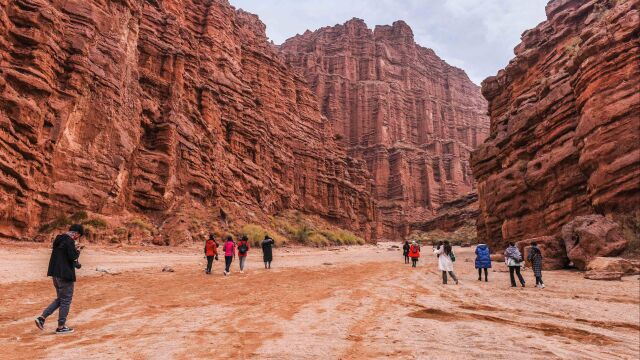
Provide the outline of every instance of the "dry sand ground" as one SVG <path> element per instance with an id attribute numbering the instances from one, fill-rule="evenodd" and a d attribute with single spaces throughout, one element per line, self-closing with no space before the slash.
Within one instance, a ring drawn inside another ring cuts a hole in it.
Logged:
<path id="1" fill-rule="evenodd" d="M 105 248 L 86 251 L 81 258 L 84 266 L 80 271 L 69 323 L 77 329 L 74 334 L 59 336 L 53 334 L 57 314 L 48 319 L 44 333 L 35 328 L 33 320 L 55 295 L 50 280 L 45 277 L 48 249 L 4 244 L 0 250 L 0 359 L 76 358 L 81 359 L 178 359 L 220 358 L 249 359 L 451 359 L 455 358 L 520 359 L 638 359 L 640 352 L 640 282 L 638 276 L 627 277 L 621 282 L 600 282 L 583 279 L 580 273 L 567 271 L 545 272 L 546 290 L 535 289 L 531 271 L 524 272 L 529 288 L 510 289 L 506 272 L 490 271 L 490 282 L 478 282 L 472 260 L 472 249 L 457 249 L 456 271 L 461 279 L 460 285 L 442 285 L 434 257 L 426 250 L 417 269 L 404 265 L 399 251 L 389 251 L 390 244 L 333 250 L 297 249 L 275 249 L 274 269 L 266 271 L 261 268 L 261 251 L 251 251 L 246 275 L 237 273 L 237 262 L 233 263 L 234 274 L 226 278 L 221 275 L 222 262 L 215 262 L 213 275 L 205 276 L 200 249 L 128 250 Z M 95 272 L 97 266 L 122 273 L 111 275 Z M 171 273 L 160 272 L 162 265 L 172 265 L 176 271 Z"/>

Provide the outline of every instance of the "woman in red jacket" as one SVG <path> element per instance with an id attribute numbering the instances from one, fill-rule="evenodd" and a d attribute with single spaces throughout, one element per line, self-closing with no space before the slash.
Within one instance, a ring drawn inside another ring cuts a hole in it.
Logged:
<path id="1" fill-rule="evenodd" d="M 243 235 L 237 247 L 238 249 L 238 253 L 240 269 L 240 273 L 244 273 L 244 271 L 243 271 L 247 255 L 247 254 L 250 249 L 248 241 L 248 237 L 245 235 Z"/>
<path id="2" fill-rule="evenodd" d="M 217 258 L 218 253 L 217 250 L 218 245 L 215 241 L 215 236 L 212 234 L 210 234 L 208 239 L 205 244 L 204 252 L 207 259 L 207 263 L 206 274 L 211 274 L 211 271 L 214 258 L 218 259 Z"/>
<path id="3" fill-rule="evenodd" d="M 420 256 L 420 247 L 415 240 L 414 240 L 410 246 L 408 256 L 411 258 L 412 262 L 412 267 L 417 267 L 417 262 Z"/>

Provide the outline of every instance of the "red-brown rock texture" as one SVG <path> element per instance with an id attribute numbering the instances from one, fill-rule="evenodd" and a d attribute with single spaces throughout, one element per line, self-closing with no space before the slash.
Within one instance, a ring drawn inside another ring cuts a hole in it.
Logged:
<path id="1" fill-rule="evenodd" d="M 376 229 L 375 206 L 370 195 L 371 183 L 364 162 L 347 157 L 334 140 L 330 122 L 321 116 L 314 93 L 278 58 L 277 51 L 267 42 L 264 25 L 254 15 L 233 9 L 226 0 L 0 0 L 0 213 L 0 238 L 32 237 L 38 225 L 59 215 L 82 209 L 106 215 L 145 213 L 158 224 L 177 222 L 174 215 L 187 216 L 192 209 L 208 209 L 215 219 L 257 221 L 283 209 L 298 209 L 319 215 L 356 230 L 369 239 Z"/>
<path id="2" fill-rule="evenodd" d="M 522 35 L 522 43 L 515 48 L 516 56 L 506 68 L 483 82 L 481 91 L 489 101 L 491 127 L 489 139 L 472 155 L 473 172 L 478 184 L 480 215 L 477 223 L 479 239 L 493 245 L 503 245 L 507 242 L 548 235 L 557 236 L 562 226 L 578 216 L 588 214 L 602 214 L 612 218 L 637 213 L 640 207 L 640 26 L 639 1 L 579 0 L 556 0 L 546 6 L 548 20 Z"/>
<path id="3" fill-rule="evenodd" d="M 336 138 L 349 149 L 349 154 L 366 161 L 375 183 L 374 193 L 381 211 L 384 236 L 394 238 L 407 234 L 411 223 L 432 217 L 441 205 L 471 191 L 474 185 L 469 164 L 470 151 L 484 141 L 488 133 L 488 119 L 486 115 L 486 103 L 476 85 L 471 82 L 462 70 L 448 65 L 431 50 L 415 44 L 412 31 L 406 23 L 399 21 L 390 26 L 377 26 L 371 31 L 362 20 L 354 19 L 346 23 L 295 36 L 279 47 L 287 63 L 299 69 L 317 95 L 323 114 L 332 122 Z"/>

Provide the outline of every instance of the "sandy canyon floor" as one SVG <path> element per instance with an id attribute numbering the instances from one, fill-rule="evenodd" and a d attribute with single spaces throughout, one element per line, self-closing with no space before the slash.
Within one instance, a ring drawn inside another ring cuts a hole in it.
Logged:
<path id="1" fill-rule="evenodd" d="M 213 358 L 258 359 L 466 359 L 637 359 L 640 353 L 640 280 L 638 276 L 625 277 L 622 282 L 602 282 L 583 279 L 579 272 L 557 271 L 544 273 L 547 289 L 535 289 L 531 271 L 524 272 L 528 288 L 511 289 L 503 264 L 495 264 L 488 283 L 478 281 L 472 260 L 472 249 L 458 249 L 456 267 L 460 285 L 442 285 L 435 259 L 427 250 L 415 269 L 403 264 L 401 253 L 384 242 L 380 245 L 322 250 L 301 248 L 275 249 L 274 269 L 267 271 L 262 268 L 260 250 L 250 252 L 246 274 L 237 273 L 238 262 L 234 262 L 232 276 L 222 276 L 223 262 L 215 262 L 213 276 L 203 274 L 204 261 L 198 249 L 138 249 L 94 248 L 84 251 L 69 322 L 77 331 L 72 335 L 54 335 L 57 313 L 48 319 L 45 331 L 39 331 L 32 321 L 55 296 L 51 281 L 45 275 L 49 249 L 18 244 L 4 244 L 0 250 L 0 359 L 76 358 L 83 359 L 188 359 Z M 171 265 L 176 272 L 160 272 L 163 265 Z M 119 273 L 113 275 L 98 271 L 96 267 Z"/>

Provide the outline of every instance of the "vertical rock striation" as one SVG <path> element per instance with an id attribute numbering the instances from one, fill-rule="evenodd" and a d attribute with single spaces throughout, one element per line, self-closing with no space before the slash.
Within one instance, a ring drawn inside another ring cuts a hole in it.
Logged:
<path id="1" fill-rule="evenodd" d="M 258 222 L 283 209 L 299 209 L 320 215 L 371 238 L 377 221 L 369 177 L 364 162 L 348 157 L 333 140 L 331 124 L 320 114 L 314 93 L 278 57 L 276 50 L 267 42 L 264 26 L 255 15 L 233 9 L 226 0 L 64 0 L 0 0 L 0 205 L 0 237 L 20 239 L 34 234 L 38 225 L 61 214 L 83 209 L 102 214 L 144 213 L 160 223 L 196 208 L 208 209 L 225 220 L 232 216 Z"/>
<path id="2" fill-rule="evenodd" d="M 478 87 L 471 82 L 462 70 L 448 65 L 431 50 L 415 44 L 412 31 L 406 23 L 399 21 L 390 26 L 377 26 L 371 31 L 362 20 L 352 19 L 344 24 L 298 35 L 286 41 L 280 48 L 286 62 L 302 72 L 318 98 L 322 112 L 331 122 L 338 141 L 347 147 L 350 154 L 366 161 L 375 183 L 374 193 L 381 211 L 384 237 L 395 238 L 406 234 L 411 224 L 431 218 L 442 204 L 470 192 L 474 186 L 469 160 L 471 150 L 484 141 L 488 133 L 489 122 L 486 116 L 486 102 L 482 97 Z"/>
<path id="3" fill-rule="evenodd" d="M 611 1 L 607 0 L 555 0 L 546 5 L 547 21 L 522 34 L 522 43 L 515 48 L 515 57 L 506 68 L 483 82 L 481 91 L 489 101 L 491 124 L 490 137 L 472 156 L 473 173 L 478 183 L 480 214 L 477 224 L 479 239 L 494 245 L 502 245 L 508 241 L 558 234 L 563 225 L 580 215 L 596 213 L 616 218 L 638 212 L 640 205 L 640 16 L 638 0 Z"/>

